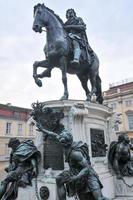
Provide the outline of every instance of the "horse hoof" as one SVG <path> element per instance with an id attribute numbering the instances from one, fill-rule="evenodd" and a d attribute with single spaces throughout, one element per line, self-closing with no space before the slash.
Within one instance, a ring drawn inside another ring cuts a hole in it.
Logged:
<path id="1" fill-rule="evenodd" d="M 69 98 L 66 96 L 62 96 L 60 100 L 67 100 Z"/>
<path id="2" fill-rule="evenodd" d="M 42 81 L 38 79 L 38 80 L 35 81 L 38 86 L 41 87 L 42 87 Z"/>
<path id="3" fill-rule="evenodd" d="M 91 102 L 91 97 L 87 97 L 86 101 Z"/>

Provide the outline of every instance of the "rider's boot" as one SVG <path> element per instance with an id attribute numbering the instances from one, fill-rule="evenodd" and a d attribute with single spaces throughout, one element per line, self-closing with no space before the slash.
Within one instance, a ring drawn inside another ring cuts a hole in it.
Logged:
<path id="1" fill-rule="evenodd" d="M 78 65 L 79 65 L 79 61 L 81 53 L 81 50 L 78 42 L 74 40 L 73 39 L 74 53 L 74 58 L 71 62 L 71 64 Z"/>

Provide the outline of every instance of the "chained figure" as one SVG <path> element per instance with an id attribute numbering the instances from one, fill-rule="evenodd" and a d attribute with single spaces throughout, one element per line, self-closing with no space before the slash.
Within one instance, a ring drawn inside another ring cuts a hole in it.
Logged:
<path id="1" fill-rule="evenodd" d="M 131 154 L 131 151 L 133 151 L 133 146 L 130 142 L 130 140 L 127 134 L 126 133 L 124 134 L 119 135 L 118 140 L 119 141 L 113 141 L 110 145 L 108 154 L 108 158 L 111 165 L 116 174 L 116 176 L 118 179 L 122 179 L 123 176 L 128 176 L 132 177 L 133 175 L 133 158 Z"/>
<path id="2" fill-rule="evenodd" d="M 39 164 L 41 154 L 40 153 L 37 149 L 32 140 L 26 140 L 22 142 L 18 141 L 20 140 L 16 138 L 12 138 L 9 140 L 8 147 L 12 149 L 10 156 L 9 165 L 10 166 L 5 169 L 8 174 L 6 178 L 1 182 L 0 187 L 0 199 L 3 200 L 13 200 L 17 199 L 18 193 L 18 188 L 21 187 L 25 188 L 28 185 L 32 185 L 32 181 L 31 183 L 33 177 L 37 177 L 38 173 L 38 162 Z"/>
<path id="3" fill-rule="evenodd" d="M 109 200 L 108 198 L 104 197 L 101 190 L 103 186 L 102 185 L 97 174 L 94 170 L 91 165 L 87 144 L 80 141 L 78 142 L 74 142 L 71 134 L 68 130 L 64 130 L 59 134 L 49 131 L 45 129 L 39 124 L 38 125 L 38 130 L 44 133 L 44 135 L 52 139 L 58 140 L 63 147 L 65 156 L 66 162 L 68 162 L 69 168 L 68 170 L 65 170 L 56 177 L 57 190 L 58 198 L 60 200 L 66 200 L 66 196 L 71 197 L 77 197 L 81 200 Z"/>

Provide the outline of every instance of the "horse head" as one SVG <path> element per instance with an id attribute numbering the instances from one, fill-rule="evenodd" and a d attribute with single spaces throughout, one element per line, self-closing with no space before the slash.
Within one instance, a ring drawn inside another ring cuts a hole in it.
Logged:
<path id="1" fill-rule="evenodd" d="M 48 20 L 48 18 L 45 12 L 45 8 L 46 8 L 44 4 L 36 4 L 38 5 L 34 6 L 34 13 L 33 17 L 34 15 L 33 30 L 36 32 L 42 33 L 40 32 L 42 32 L 42 28 L 47 26 Z"/>
<path id="2" fill-rule="evenodd" d="M 51 27 L 54 25 L 52 24 L 51 26 L 51 23 L 52 21 L 57 29 L 58 27 L 62 29 L 63 29 L 64 25 L 63 21 L 62 20 L 59 16 L 55 14 L 53 10 L 50 9 L 43 4 L 40 4 L 40 3 L 35 6 L 34 7 L 34 13 L 33 17 L 34 16 L 33 29 L 36 33 L 37 32 L 41 33 L 42 32 L 42 28 L 44 27 L 46 28 Z"/>

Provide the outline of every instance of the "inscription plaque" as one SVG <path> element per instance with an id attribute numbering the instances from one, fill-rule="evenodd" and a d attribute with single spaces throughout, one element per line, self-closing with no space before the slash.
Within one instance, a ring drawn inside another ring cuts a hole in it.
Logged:
<path id="1" fill-rule="evenodd" d="M 107 145 L 105 143 L 104 130 L 96 129 L 90 129 L 91 141 L 92 157 L 102 157 L 106 156 L 106 153 L 107 149 L 106 151 Z"/>
<path id="2" fill-rule="evenodd" d="M 60 145 L 58 141 L 46 140 L 44 143 L 44 169 L 52 168 L 54 170 L 63 170 L 64 168 L 63 150 L 61 145 Z"/>

